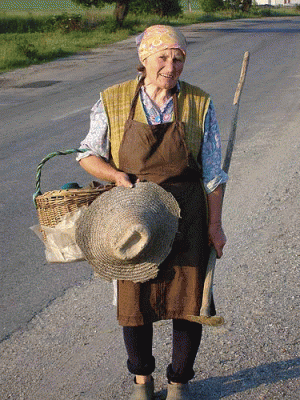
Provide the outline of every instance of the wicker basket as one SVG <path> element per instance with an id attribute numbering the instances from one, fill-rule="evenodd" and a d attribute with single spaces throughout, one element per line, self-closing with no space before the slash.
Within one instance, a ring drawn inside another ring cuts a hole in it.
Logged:
<path id="1" fill-rule="evenodd" d="M 39 164 L 37 168 L 36 181 L 36 191 L 33 196 L 33 200 L 38 213 L 38 217 L 41 227 L 41 231 L 43 232 L 42 226 L 55 227 L 67 213 L 71 213 L 83 206 L 88 206 L 102 193 L 112 188 L 115 185 L 105 185 L 95 182 L 87 188 L 54 190 L 42 193 L 40 188 L 41 170 L 44 164 L 50 159 L 58 155 L 63 155 L 86 151 L 87 150 L 75 149 L 71 149 L 64 151 L 59 151 L 48 154 Z"/>

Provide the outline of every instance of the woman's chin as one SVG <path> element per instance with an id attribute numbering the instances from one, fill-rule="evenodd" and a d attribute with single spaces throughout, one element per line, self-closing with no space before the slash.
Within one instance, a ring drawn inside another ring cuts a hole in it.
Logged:
<path id="1" fill-rule="evenodd" d="M 171 79 L 166 79 L 166 78 L 160 81 L 162 82 L 159 83 L 159 87 L 162 89 L 170 90 L 174 88 L 176 86 L 177 82 L 177 80 Z"/>

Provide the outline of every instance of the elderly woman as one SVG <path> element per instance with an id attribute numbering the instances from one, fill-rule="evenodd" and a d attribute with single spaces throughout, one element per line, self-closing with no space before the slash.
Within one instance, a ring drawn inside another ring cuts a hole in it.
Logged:
<path id="1" fill-rule="evenodd" d="M 203 288 L 203 282 L 209 254 L 209 246 L 214 246 L 220 258 L 226 241 L 221 224 L 222 194 L 222 183 L 226 182 L 228 176 L 220 169 L 221 155 L 219 131 L 212 102 L 208 94 L 199 88 L 179 80 L 186 59 L 186 40 L 180 32 L 169 26 L 150 26 L 137 38 L 138 54 L 141 62 L 138 78 L 110 87 L 102 92 L 99 100 L 92 109 L 90 131 L 80 147 L 89 150 L 77 156 L 80 164 L 87 172 L 99 179 L 130 188 L 138 180 L 155 182 L 174 195 L 180 206 L 181 214 L 178 237 L 174 243 L 171 253 L 161 265 L 157 278 L 143 283 L 134 283 L 130 281 L 118 281 L 118 300 L 117 309 L 118 321 L 123 327 L 124 339 L 128 356 L 127 367 L 135 376 L 131 400 L 153 399 L 154 385 L 152 374 L 155 368 L 155 360 L 152 354 L 153 321 L 173 319 L 173 342 L 172 363 L 167 367 L 168 389 L 167 400 L 190 399 L 188 383 L 194 376 L 193 366 L 201 338 L 202 326 L 187 320 L 187 315 L 199 315 Z"/>

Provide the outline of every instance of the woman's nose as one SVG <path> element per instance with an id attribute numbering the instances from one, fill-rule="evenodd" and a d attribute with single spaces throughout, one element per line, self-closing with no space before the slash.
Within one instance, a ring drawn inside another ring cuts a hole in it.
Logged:
<path id="1" fill-rule="evenodd" d="M 166 70 L 170 71 L 171 73 L 175 68 L 175 63 L 172 61 L 167 61 L 166 66 L 165 65 Z"/>

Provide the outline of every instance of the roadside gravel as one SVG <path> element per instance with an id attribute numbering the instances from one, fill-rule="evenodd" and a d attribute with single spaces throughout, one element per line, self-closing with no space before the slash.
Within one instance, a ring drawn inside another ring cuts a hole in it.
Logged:
<path id="1" fill-rule="evenodd" d="M 205 328 L 203 340 L 195 365 L 196 376 L 190 385 L 195 399 L 295 400 L 300 398 L 299 315 L 300 292 L 299 287 L 299 225 L 299 173 L 300 169 L 299 118 L 297 114 L 289 122 L 272 120 L 268 127 L 258 131 L 251 140 L 243 139 L 235 148 L 224 202 L 224 225 L 228 238 L 225 255 L 217 264 L 214 289 L 218 313 L 225 317 L 226 324 L 219 328 Z M 25 330 L 19 331 L 0 344 L 0 398 L 16 400 L 127 399 L 132 380 L 126 369 L 122 334 L 115 318 L 115 310 L 112 304 L 112 290 L 111 285 L 96 278 L 67 291 L 34 317 Z M 165 369 L 170 359 L 172 339 L 170 321 L 155 323 L 154 353 L 158 367 L 155 373 L 157 399 L 164 399 L 166 394 Z"/>

